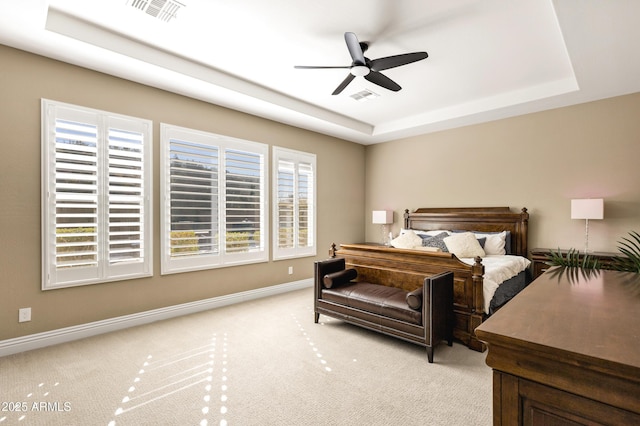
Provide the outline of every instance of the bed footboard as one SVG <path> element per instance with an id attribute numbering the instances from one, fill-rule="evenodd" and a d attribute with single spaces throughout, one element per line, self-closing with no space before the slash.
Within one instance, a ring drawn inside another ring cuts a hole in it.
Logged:
<path id="1" fill-rule="evenodd" d="M 423 285 L 424 277 L 450 271 L 454 274 L 453 302 L 454 320 L 454 338 L 475 350 L 482 352 L 486 349 L 486 345 L 475 337 L 474 329 L 483 322 L 485 316 L 483 310 L 483 283 L 484 267 L 478 257 L 474 265 L 466 264 L 450 253 L 437 253 L 414 250 L 400 249 L 373 244 L 342 244 L 338 250 L 334 244 L 330 250 L 330 257 L 344 258 L 346 268 L 356 269 L 358 273 L 358 280 L 374 283 L 390 285 L 409 291 L 415 290 Z"/>

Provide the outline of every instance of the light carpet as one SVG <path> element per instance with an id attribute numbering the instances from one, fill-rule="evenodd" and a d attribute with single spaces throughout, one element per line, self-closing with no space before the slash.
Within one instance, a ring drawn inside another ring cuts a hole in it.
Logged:
<path id="1" fill-rule="evenodd" d="M 305 289 L 132 328 L 59 345 L 0 358 L 0 425 L 405 425 L 491 425 L 492 371 L 485 363 L 486 353 L 475 352 L 457 342 L 451 348 L 444 343 L 435 348 L 433 365 L 428 363 L 425 348 L 365 330 L 321 315 L 319 325 L 313 322 L 313 289 Z"/>

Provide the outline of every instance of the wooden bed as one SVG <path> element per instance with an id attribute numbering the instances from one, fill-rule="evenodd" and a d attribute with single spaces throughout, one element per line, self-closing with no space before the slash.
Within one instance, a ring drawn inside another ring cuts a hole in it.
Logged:
<path id="1" fill-rule="evenodd" d="M 370 282 L 388 282 L 391 277 L 407 277 L 398 282 L 394 279 L 393 285 L 411 291 L 417 288 L 425 277 L 451 270 L 454 274 L 454 337 L 472 349 L 483 352 L 486 348 L 485 344 L 476 338 L 474 330 L 487 318 L 484 308 L 483 283 L 484 268 L 481 257 L 476 258 L 473 265 L 462 262 L 453 253 L 439 252 L 430 252 L 408 249 L 401 249 L 374 244 L 341 244 L 339 248 L 332 247 L 329 255 L 345 258 L 347 268 L 355 268 L 358 273 L 358 278 Z M 405 211 L 404 218 L 404 228 L 423 231 L 444 230 L 454 230 L 492 232 L 510 231 L 511 238 L 511 254 L 527 257 L 528 220 L 529 216 L 525 207 L 519 212 L 512 212 L 509 207 L 479 207 L 477 208 L 419 208 L 413 212 Z"/>

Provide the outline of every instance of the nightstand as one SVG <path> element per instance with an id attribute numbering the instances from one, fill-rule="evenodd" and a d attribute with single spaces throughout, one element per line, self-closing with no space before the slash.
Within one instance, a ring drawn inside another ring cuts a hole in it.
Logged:
<path id="1" fill-rule="evenodd" d="M 548 255 L 552 252 L 556 253 L 559 249 L 539 248 L 535 248 L 531 250 L 532 270 L 533 278 L 534 280 L 550 267 L 545 262 L 549 261 Z M 588 254 L 593 257 L 597 258 L 603 269 L 607 269 L 608 265 L 612 262 L 613 258 L 620 256 L 620 253 L 604 252 L 589 252 Z M 560 249 L 560 251 L 564 256 L 570 251 L 566 249 Z M 583 252 L 579 253 L 583 255 Z"/>

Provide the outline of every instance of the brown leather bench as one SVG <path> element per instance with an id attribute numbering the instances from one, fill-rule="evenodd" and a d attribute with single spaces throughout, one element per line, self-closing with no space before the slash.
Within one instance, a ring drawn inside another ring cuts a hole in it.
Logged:
<path id="1" fill-rule="evenodd" d="M 359 282 L 356 269 L 345 269 L 345 261 L 342 257 L 315 262 L 314 280 L 315 292 L 314 302 L 315 322 L 319 322 L 319 315 L 324 314 L 359 326 L 421 345 L 427 348 L 428 362 L 433 362 L 433 349 L 439 342 L 446 340 L 451 347 L 453 336 L 453 272 L 448 272 L 424 278 L 423 286 L 411 291 L 379 283 Z"/>

